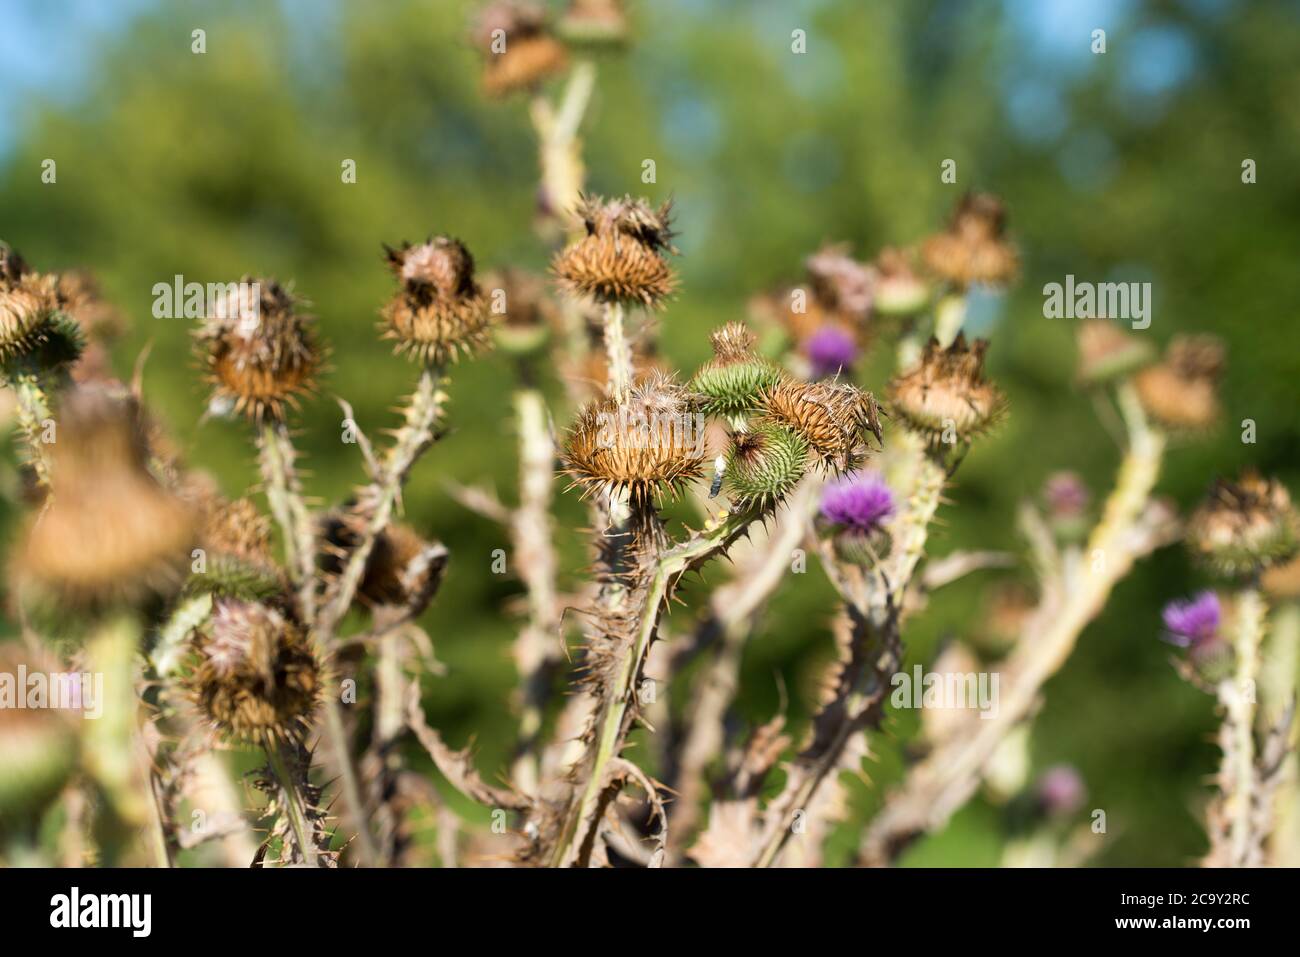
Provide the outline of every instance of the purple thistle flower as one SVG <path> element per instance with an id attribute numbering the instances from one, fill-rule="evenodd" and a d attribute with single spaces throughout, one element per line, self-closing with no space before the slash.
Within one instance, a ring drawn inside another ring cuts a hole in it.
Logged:
<path id="1" fill-rule="evenodd" d="M 1080 808 L 1086 799 L 1086 787 L 1080 774 L 1075 768 L 1069 765 L 1063 764 L 1050 767 L 1041 775 L 1036 784 L 1037 798 L 1042 809 L 1050 815 L 1066 816 L 1072 814 Z"/>
<path id="2" fill-rule="evenodd" d="M 1221 621 L 1221 606 L 1217 594 L 1211 591 L 1203 591 L 1188 601 L 1173 601 L 1164 608 L 1162 616 L 1167 633 L 1167 640 L 1180 647 L 1198 647 L 1215 638 Z"/>
<path id="3" fill-rule="evenodd" d="M 805 346 L 812 368 L 814 378 L 825 378 L 836 374 L 841 370 L 852 366 L 858 355 L 857 345 L 851 333 L 840 326 L 826 325 L 819 328 L 807 341 Z"/>
<path id="4" fill-rule="evenodd" d="M 895 506 L 892 492 L 877 472 L 854 473 L 827 485 L 823 492 L 819 513 L 826 521 L 855 531 L 870 532 L 880 528 L 886 518 L 893 514 Z"/>

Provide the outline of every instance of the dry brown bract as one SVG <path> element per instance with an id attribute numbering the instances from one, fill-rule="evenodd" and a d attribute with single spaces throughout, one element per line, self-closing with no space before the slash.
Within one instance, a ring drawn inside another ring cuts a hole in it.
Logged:
<path id="1" fill-rule="evenodd" d="M 653 375 L 636 382 L 625 405 L 610 397 L 597 400 L 582 409 L 565 443 L 565 470 L 587 495 L 603 491 L 612 495 L 625 493 L 636 507 L 649 507 L 660 494 L 675 491 L 682 483 L 701 476 L 706 453 L 703 435 L 680 387 L 663 377 Z"/>
<path id="2" fill-rule="evenodd" d="M 564 71 L 568 64 L 568 56 L 564 45 L 552 35 L 548 27 L 545 10 L 536 4 L 506 1 L 490 4 L 480 13 L 473 32 L 474 42 L 484 57 L 483 87 L 488 96 L 501 97 L 519 91 L 530 91 L 547 78 Z"/>
<path id="3" fill-rule="evenodd" d="M 762 399 L 763 417 L 793 429 L 805 438 L 823 468 L 838 472 L 851 470 L 859 465 L 866 452 L 865 436 L 870 433 L 880 442 L 882 434 L 877 403 L 871 394 L 847 384 L 824 382 L 809 383 L 791 378 L 785 378 L 775 386 L 764 393 Z"/>
<path id="4" fill-rule="evenodd" d="M 189 682 L 199 708 L 223 737 L 232 742 L 268 745 L 299 740 L 308 729 L 321 689 L 318 664 L 304 630 L 276 609 L 261 604 L 224 599 L 217 602 L 209 628 L 195 643 L 199 659 Z"/>
<path id="5" fill-rule="evenodd" d="M 1232 577 L 1252 574 L 1290 558 L 1297 552 L 1297 520 L 1287 489 L 1277 481 L 1249 472 L 1236 481 L 1218 480 L 1211 488 L 1205 500 L 1194 513 L 1188 525 L 1187 540 L 1192 552 L 1222 574 Z"/>
<path id="6" fill-rule="evenodd" d="M 997 388 L 983 378 L 983 362 L 989 343 L 985 340 L 977 340 L 969 347 L 963 334 L 959 334 L 952 345 L 944 349 L 933 336 L 926 345 L 920 362 L 909 371 L 894 378 L 888 387 L 891 408 L 909 428 L 932 446 L 969 441 L 995 425 L 1005 411 L 1005 398 Z"/>
<path id="7" fill-rule="evenodd" d="M 929 269 L 958 288 L 963 288 L 976 283 L 1004 286 L 1016 277 L 1020 265 L 1017 250 L 1005 239 L 1006 215 L 1001 201 L 990 194 L 967 193 L 959 203 L 946 230 L 927 238 L 922 247 L 922 256 Z"/>
<path id="8" fill-rule="evenodd" d="M 1151 345 L 1124 331 L 1112 320 L 1100 318 L 1089 318 L 1082 321 L 1077 333 L 1079 360 L 1077 378 L 1084 385 L 1096 385 L 1130 374 L 1154 358 Z"/>
<path id="9" fill-rule="evenodd" d="M 1171 341 L 1162 362 L 1141 371 L 1134 380 L 1138 395 L 1147 413 L 1164 428 L 1177 431 L 1198 432 L 1212 427 L 1219 419 L 1218 383 L 1224 366 L 1224 347 L 1216 337 L 1205 335 L 1175 336 Z"/>
<path id="10" fill-rule="evenodd" d="M 426 364 L 442 365 L 490 346 L 491 316 L 481 290 L 475 280 L 473 258 L 462 242 L 447 236 L 438 236 L 420 245 L 404 244 L 399 250 L 387 249 L 388 263 L 401 283 L 401 290 L 382 310 L 385 337 L 397 341 L 396 350 Z"/>
<path id="11" fill-rule="evenodd" d="M 324 358 L 314 333 L 314 317 L 299 312 L 294 296 L 275 280 L 243 278 L 205 321 L 196 334 L 215 403 L 232 403 L 235 411 L 255 422 L 283 420 L 288 407 L 297 408 L 301 396 L 313 389 Z"/>
<path id="12" fill-rule="evenodd" d="M 557 255 L 552 267 L 561 285 L 571 295 L 591 297 L 599 302 L 635 302 L 650 307 L 656 306 L 674 290 L 676 281 L 664 254 L 677 252 L 671 245 L 670 215 L 671 203 L 665 203 L 656 210 L 643 200 L 629 197 L 607 201 L 595 196 L 582 198 L 577 211 L 585 226 L 586 235 L 570 245 Z"/>
<path id="13" fill-rule="evenodd" d="M 64 401 L 56 440 L 51 447 L 51 501 L 29 528 L 16 573 L 43 598 L 72 609 L 96 610 L 119 603 L 132 604 L 177 586 L 194 537 L 194 514 L 186 504 L 160 487 L 147 470 L 138 410 L 130 399 L 113 395 L 104 389 L 86 387 L 69 393 Z"/>

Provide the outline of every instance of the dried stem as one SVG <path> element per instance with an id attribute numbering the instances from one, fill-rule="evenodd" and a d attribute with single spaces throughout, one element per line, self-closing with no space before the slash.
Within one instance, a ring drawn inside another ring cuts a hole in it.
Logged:
<path id="1" fill-rule="evenodd" d="M 259 459 L 269 505 L 283 536 L 286 561 L 291 581 L 297 589 L 300 612 L 304 621 L 309 624 L 314 620 L 316 611 L 315 540 L 314 528 L 295 466 L 297 455 L 286 425 L 282 422 L 267 422 L 259 435 Z"/>
<path id="2" fill-rule="evenodd" d="M 1135 561 L 1171 539 L 1174 532 L 1159 510 L 1149 507 L 1150 494 L 1158 475 L 1165 444 L 1164 435 L 1149 426 L 1130 386 L 1120 389 L 1120 402 L 1129 430 L 1130 444 L 1102 517 L 1088 539 L 1085 561 L 1074 563 L 1062 581 L 1045 583 L 1044 598 L 1002 670 L 998 712 L 992 717 L 968 718 L 910 771 L 901 789 L 890 798 L 866 832 L 862 853 L 863 863 L 882 864 L 893 860 L 918 835 L 941 826 L 976 790 L 987 764 L 1008 733 L 1031 713 L 1043 684 L 1066 662 L 1083 628 L 1101 611 L 1114 585 L 1126 575 Z"/>
<path id="3" fill-rule="evenodd" d="M 627 399 L 633 376 L 632 357 L 624 326 L 624 308 L 621 303 L 613 302 L 604 304 L 603 311 L 604 325 L 604 338 L 608 363 L 608 394 L 620 403 Z"/>

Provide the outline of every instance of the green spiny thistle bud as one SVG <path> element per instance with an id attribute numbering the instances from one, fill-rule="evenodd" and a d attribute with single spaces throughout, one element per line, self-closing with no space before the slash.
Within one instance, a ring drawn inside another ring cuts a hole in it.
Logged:
<path id="1" fill-rule="evenodd" d="M 776 504 L 792 491 L 807 470 L 810 446 L 805 438 L 793 430 L 774 423 L 761 423 L 754 430 L 735 433 L 727 453 L 725 479 L 728 491 L 738 504 L 767 508 Z"/>
<path id="2" fill-rule="evenodd" d="M 753 351 L 755 336 L 741 323 L 730 323 L 710 335 L 715 356 L 699 370 L 689 384 L 689 389 L 698 396 L 697 402 L 701 411 L 708 415 L 727 417 L 742 416 L 761 409 L 761 397 L 764 392 L 775 387 L 783 378 L 779 368 Z"/>

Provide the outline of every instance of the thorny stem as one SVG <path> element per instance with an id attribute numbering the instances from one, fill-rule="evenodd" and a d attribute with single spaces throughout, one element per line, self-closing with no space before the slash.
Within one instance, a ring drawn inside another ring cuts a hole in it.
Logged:
<path id="1" fill-rule="evenodd" d="M 30 463 L 35 471 L 39 485 L 49 487 L 49 470 L 44 451 L 44 443 L 42 433 L 51 414 L 45 392 L 37 376 L 29 371 L 15 376 L 13 383 L 17 399 L 16 408 L 17 418 L 27 444 L 30 457 Z"/>
<path id="2" fill-rule="evenodd" d="M 1269 640 L 1261 678 L 1261 716 L 1268 726 L 1279 726 L 1286 716 L 1287 709 L 1295 707 L 1298 682 L 1300 678 L 1300 605 L 1292 599 L 1279 606 L 1271 618 Z M 1286 755 L 1279 768 L 1276 793 L 1273 799 L 1274 826 L 1268 838 L 1268 862 L 1271 866 L 1293 867 L 1300 863 L 1300 761 L 1297 757 L 1297 728 L 1293 714 L 1286 730 Z"/>
<path id="3" fill-rule="evenodd" d="M 298 851 L 307 865 L 313 867 L 319 866 L 318 853 L 306 801 L 298 785 L 298 775 L 293 772 L 284 752 L 291 745 L 273 744 L 265 749 L 269 766 L 276 780 L 280 793 L 280 803 L 289 822 Z M 292 767 L 297 768 L 298 760 L 294 755 Z"/>
<path id="4" fill-rule="evenodd" d="M 315 636 L 321 654 L 327 662 L 332 661 L 335 642 L 335 630 L 351 605 L 378 535 L 388 524 L 399 501 L 402 487 L 416 460 L 433 443 L 434 433 L 446 397 L 441 388 L 442 372 L 440 368 L 427 366 L 422 369 L 416 388 L 405 410 L 405 420 L 381 469 L 368 490 L 372 496 L 365 503 L 368 509 L 366 524 L 316 622 Z M 325 717 L 325 733 L 339 773 L 341 788 L 357 834 L 358 856 L 364 861 L 377 861 L 377 851 L 369 826 L 340 708 L 339 688 L 334 675 L 328 681 L 322 704 Z"/>
<path id="5" fill-rule="evenodd" d="M 609 764 L 617 756 L 630 726 L 631 706 L 636 694 L 636 682 L 657 629 L 659 618 L 673 586 L 688 571 L 729 547 L 760 514 L 757 510 L 730 511 L 717 523 L 659 554 L 651 571 L 635 618 L 637 631 L 620 664 L 602 713 L 597 716 L 597 736 L 588 776 L 580 798 L 571 809 L 552 858 L 554 866 L 584 866 L 590 855 L 600 823 L 601 797 L 607 789 Z"/>
<path id="6" fill-rule="evenodd" d="M 1261 835 L 1256 835 L 1254 826 L 1256 773 L 1254 727 L 1256 708 L 1255 688 L 1259 674 L 1259 652 L 1264 630 L 1266 607 L 1258 587 L 1250 585 L 1237 592 L 1235 629 L 1232 643 L 1235 661 L 1234 674 L 1217 686 L 1218 697 L 1225 710 L 1225 719 L 1220 733 L 1223 755 L 1220 778 L 1222 808 L 1228 819 L 1228 866 L 1248 866 L 1257 856 Z"/>
<path id="7" fill-rule="evenodd" d="M 1129 431 L 1129 446 L 1101 519 L 1088 539 L 1086 560 L 1079 563 L 1071 579 L 1055 584 L 1054 599 L 1040 606 L 1004 667 L 997 714 L 965 722 L 960 731 L 949 736 L 909 772 L 902 789 L 890 798 L 867 830 L 862 853 L 863 863 L 878 864 L 893 860 L 915 836 L 941 825 L 972 796 L 990 759 L 1009 732 L 1029 714 L 1045 681 L 1067 661 L 1083 628 L 1100 612 L 1115 584 L 1125 576 L 1136 560 L 1164 542 L 1165 535 L 1148 527 L 1144 514 L 1159 471 L 1165 445 L 1164 434 L 1150 427 L 1130 383 L 1119 388 L 1119 403 Z"/>
<path id="8" fill-rule="evenodd" d="M 282 532 L 287 566 L 290 571 L 291 581 L 297 586 L 300 609 L 304 621 L 309 624 L 314 620 L 316 611 L 315 574 L 315 537 L 312 519 L 305 503 L 301 483 L 294 466 L 296 454 L 287 426 L 281 422 L 269 422 L 263 425 L 259 443 L 259 453 L 261 468 L 266 484 L 266 495 L 273 515 Z"/>
<path id="9" fill-rule="evenodd" d="M 513 778 L 527 794 L 536 790 L 539 775 L 538 756 L 534 752 L 540 731 L 553 667 L 562 656 L 557 631 L 556 558 L 553 545 L 550 509 L 555 448 L 547 424 L 546 408 L 541 393 L 533 388 L 516 391 L 514 401 L 520 444 L 519 481 L 520 505 L 509 515 L 516 563 L 528 597 L 528 622 L 520 632 L 514 647 L 521 683 L 520 739 Z"/>

